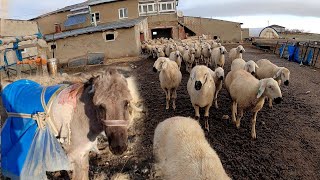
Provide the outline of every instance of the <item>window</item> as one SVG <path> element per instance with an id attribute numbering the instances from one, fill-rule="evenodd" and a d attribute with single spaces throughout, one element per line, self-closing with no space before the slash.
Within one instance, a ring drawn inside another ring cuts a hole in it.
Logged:
<path id="1" fill-rule="evenodd" d="M 175 7 L 174 2 L 162 2 L 164 3 L 160 3 L 159 6 L 161 12 L 174 11 L 175 11 Z"/>
<path id="2" fill-rule="evenodd" d="M 154 13 L 157 11 L 155 3 L 149 3 L 147 4 L 140 4 L 139 7 L 139 11 L 140 15 L 144 15 Z"/>
<path id="3" fill-rule="evenodd" d="M 91 16 L 91 21 L 92 23 L 96 22 L 100 22 L 100 13 L 98 12 L 94 12 L 96 13 L 92 13 Z"/>
<path id="4" fill-rule="evenodd" d="M 118 35 L 118 32 L 116 31 L 110 31 L 102 33 L 102 36 L 105 41 L 106 42 L 110 42 L 115 41 Z"/>
<path id="5" fill-rule="evenodd" d="M 120 8 L 119 11 L 119 19 L 121 19 L 128 18 L 128 9 L 126 8 Z"/>
<path id="6" fill-rule="evenodd" d="M 152 35 L 157 35 L 157 33 L 158 32 L 154 31 L 153 30 Z"/>
<path id="7" fill-rule="evenodd" d="M 111 34 L 106 34 L 106 41 L 114 41 L 115 39 L 115 37 L 113 33 Z"/>

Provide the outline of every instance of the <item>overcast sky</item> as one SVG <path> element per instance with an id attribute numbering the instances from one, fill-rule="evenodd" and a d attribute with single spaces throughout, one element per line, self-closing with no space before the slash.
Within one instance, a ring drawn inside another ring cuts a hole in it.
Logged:
<path id="1" fill-rule="evenodd" d="M 240 22 L 244 23 L 242 27 L 264 27 L 270 24 L 276 24 L 284 26 L 291 29 L 303 29 L 315 33 L 320 33 L 320 0 L 179 0 L 179 4 L 178 9 L 182 10 L 185 15 L 206 17 L 226 20 Z M 7 0 L 9 4 L 9 18 L 16 19 L 29 19 L 37 16 L 66 6 L 85 1 L 83 0 Z M 0 11 L 2 11 L 2 7 L 0 7 Z"/>

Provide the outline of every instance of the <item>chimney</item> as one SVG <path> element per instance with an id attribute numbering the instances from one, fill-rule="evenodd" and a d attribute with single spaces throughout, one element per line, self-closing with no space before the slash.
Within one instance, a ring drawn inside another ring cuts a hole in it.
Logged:
<path id="1" fill-rule="evenodd" d="M 60 23 L 55 23 L 55 33 L 58 33 L 62 32 Z"/>

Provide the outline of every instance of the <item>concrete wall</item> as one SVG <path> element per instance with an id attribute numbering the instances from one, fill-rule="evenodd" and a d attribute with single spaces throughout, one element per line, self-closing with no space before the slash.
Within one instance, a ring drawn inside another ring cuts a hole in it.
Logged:
<path id="1" fill-rule="evenodd" d="M 242 28 L 242 38 L 243 40 L 247 38 L 249 38 L 249 28 Z"/>
<path id="2" fill-rule="evenodd" d="M 151 29 L 164 28 L 172 28 L 172 35 L 173 39 L 179 39 L 179 33 L 178 18 L 176 14 L 162 14 L 160 15 L 148 16 L 149 35 L 150 39 L 151 37 Z"/>
<path id="3" fill-rule="evenodd" d="M 96 23 L 99 25 L 100 24 L 104 24 L 110 22 L 119 21 L 119 14 L 118 10 L 121 8 L 127 8 L 128 10 L 128 18 L 125 19 L 134 19 L 139 17 L 138 5 L 138 1 L 136 0 L 125 0 L 127 1 L 122 1 L 109 3 L 101 4 L 93 6 L 91 6 L 91 11 L 92 13 L 99 12 L 100 14 L 100 22 Z"/>
<path id="4" fill-rule="evenodd" d="M 69 59 L 75 58 L 76 57 L 83 56 L 90 52 L 100 52 L 105 53 L 106 58 L 117 58 L 129 56 L 136 56 L 140 54 L 140 45 L 138 41 L 140 33 L 137 26 L 131 28 L 125 29 L 116 29 L 117 36 L 115 40 L 106 42 L 102 32 L 100 32 L 89 34 L 79 35 L 75 37 L 70 37 L 63 39 L 56 40 L 57 48 L 55 51 L 55 56 L 59 61 L 61 63 L 67 63 Z M 112 31 L 106 31 L 109 32 L 114 32 Z M 49 55 L 52 56 L 52 54 Z"/>
<path id="5" fill-rule="evenodd" d="M 14 20 L 1 19 L 0 36 L 4 37 L 9 36 L 13 36 L 13 37 L 17 36 L 21 36 L 32 35 L 38 32 L 38 26 L 36 22 L 32 21 Z"/>
<path id="6" fill-rule="evenodd" d="M 241 40 L 241 27 L 240 23 L 213 19 L 205 18 L 193 17 L 189 17 L 187 16 L 183 18 L 183 23 L 190 29 L 194 31 L 197 35 L 206 34 L 214 36 L 220 36 L 221 41 L 232 41 L 237 42 Z"/>

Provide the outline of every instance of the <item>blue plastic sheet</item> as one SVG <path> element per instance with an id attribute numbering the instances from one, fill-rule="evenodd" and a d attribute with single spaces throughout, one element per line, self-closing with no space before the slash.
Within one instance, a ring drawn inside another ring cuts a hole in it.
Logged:
<path id="1" fill-rule="evenodd" d="M 69 170 L 70 167 L 68 159 L 59 143 L 48 128 L 41 130 L 39 129 L 35 120 L 28 118 L 22 118 L 8 117 L 1 131 L 1 166 L 3 175 L 15 179 L 31 179 L 35 180 L 40 179 L 46 179 L 46 171 Z M 35 82 L 28 80 L 19 80 L 7 86 L 3 91 L 2 95 L 3 104 L 7 112 L 34 114 L 41 112 L 45 112 L 41 104 L 41 94 L 43 87 Z M 56 86 L 48 86 L 45 95 L 45 102 L 47 103 L 52 95 L 61 85 Z"/>

